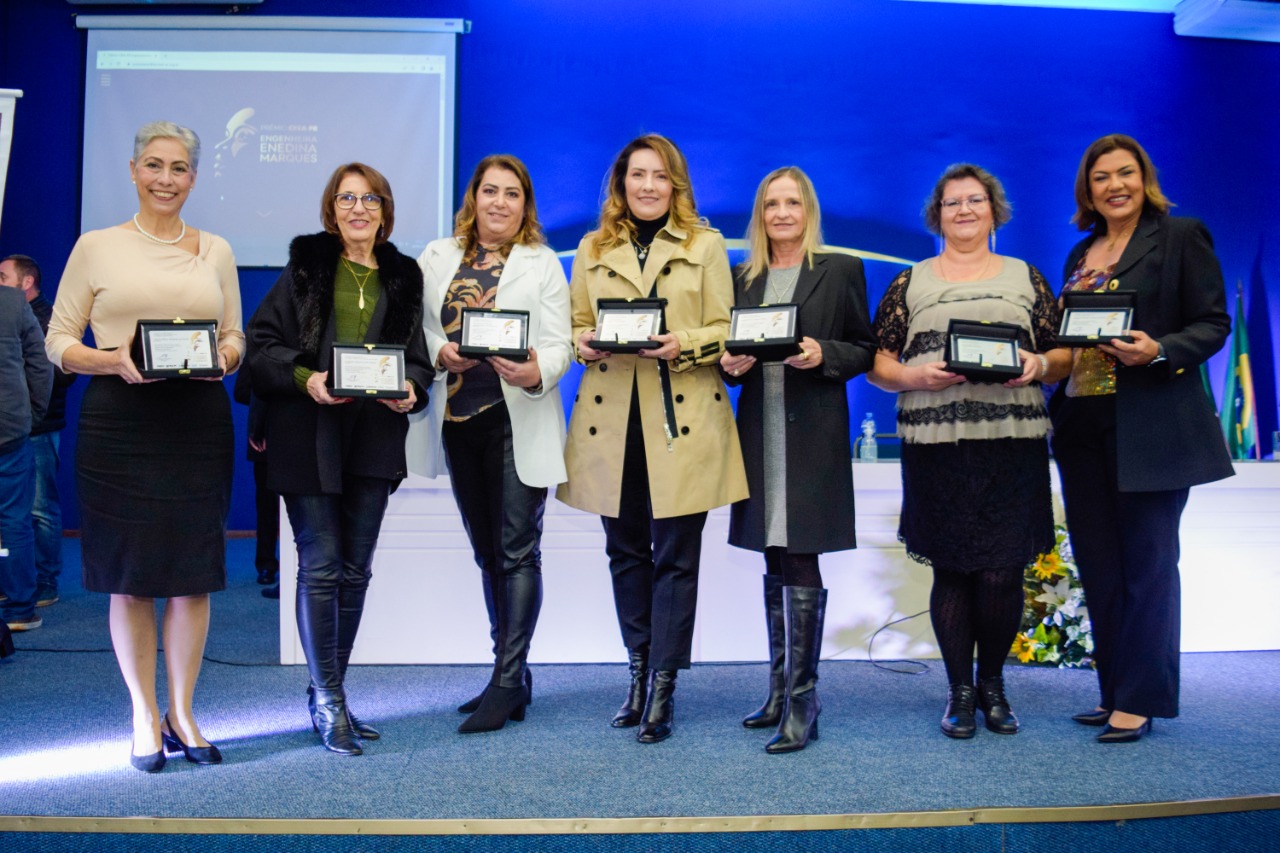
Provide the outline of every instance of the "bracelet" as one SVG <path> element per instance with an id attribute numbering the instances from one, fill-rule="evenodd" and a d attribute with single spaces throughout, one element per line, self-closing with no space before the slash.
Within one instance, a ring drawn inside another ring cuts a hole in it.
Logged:
<path id="1" fill-rule="evenodd" d="M 1049 366 L 1047 357 L 1043 354 L 1037 353 L 1036 356 L 1039 360 L 1041 366 L 1038 378 L 1042 379 L 1048 373 Z"/>

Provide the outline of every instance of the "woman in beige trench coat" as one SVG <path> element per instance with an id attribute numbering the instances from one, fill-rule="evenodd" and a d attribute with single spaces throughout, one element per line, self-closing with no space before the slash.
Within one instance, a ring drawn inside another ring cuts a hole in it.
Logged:
<path id="1" fill-rule="evenodd" d="M 599 226 L 579 244 L 571 279 L 572 323 L 579 358 L 586 366 L 572 414 L 566 451 L 568 482 L 557 491 L 561 502 L 602 516 L 620 630 L 629 654 L 631 684 L 626 701 L 611 722 L 616 727 L 640 726 L 636 740 L 652 744 L 671 735 L 676 672 L 690 666 L 702 529 L 709 509 L 746 498 L 747 489 L 740 448 L 728 397 L 717 367 L 729 324 L 733 284 L 722 237 L 698 218 L 683 154 L 672 142 L 656 134 L 633 139 L 620 153 L 612 166 Z M 650 337 L 660 345 L 636 355 L 594 350 L 597 299 L 652 297 L 666 300 L 661 332 Z"/>

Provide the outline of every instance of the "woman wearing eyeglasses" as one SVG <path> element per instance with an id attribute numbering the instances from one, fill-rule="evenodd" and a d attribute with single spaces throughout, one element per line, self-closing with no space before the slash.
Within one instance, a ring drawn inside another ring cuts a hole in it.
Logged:
<path id="1" fill-rule="evenodd" d="M 495 655 L 494 667 L 485 690 L 458 709 L 471 715 L 458 727 L 463 734 L 500 730 L 508 720 L 522 720 L 533 691 L 527 659 L 542 602 L 541 535 L 547 489 L 567 479 L 563 459 L 565 420 L 558 384 L 571 361 L 569 294 L 561 262 L 543 240 L 529 171 L 517 157 L 499 154 L 484 158 L 475 168 L 456 219 L 455 236 L 431 242 L 418 260 L 425 276 L 426 302 L 424 317 L 428 346 L 440 371 L 428 411 L 410 427 L 409 458 L 412 470 L 433 477 L 447 469 L 481 577 Z M 459 353 L 466 308 L 527 312 L 526 358 L 469 358 Z"/>
<path id="2" fill-rule="evenodd" d="M 265 432 L 266 486 L 283 496 L 298 552 L 297 623 L 310 675 L 308 694 L 312 723 L 327 750 L 346 755 L 361 755 L 364 741 L 379 738 L 377 730 L 355 717 L 346 704 L 345 676 L 362 615 L 373 555 L 390 493 L 406 475 L 405 442 L 409 413 L 424 408 L 433 376 L 422 329 L 422 274 L 416 262 L 387 242 L 394 223 L 394 201 L 389 184 L 377 170 L 358 162 L 335 169 L 321 196 L 322 233 L 297 237 L 290 246 L 289 263 L 249 323 L 249 362 L 254 394 L 266 401 Z M 354 399 L 330 394 L 333 346 L 340 343 L 404 345 L 406 399 Z"/>
<path id="3" fill-rule="evenodd" d="M 950 738 L 971 738 L 976 732 L 975 710 L 981 707 L 987 729 L 1002 734 L 1016 734 L 1019 726 L 1005 695 L 1002 670 L 1023 614 L 1023 572 L 1027 565 L 1054 545 L 1046 430 L 1049 424 L 1039 383 L 1049 366 L 1042 352 L 1055 346 L 1059 312 L 1045 277 L 1025 262 L 993 252 L 995 231 L 1012 217 L 1001 182 L 985 170 L 970 164 L 956 164 L 944 171 L 922 211 L 928 229 L 944 239 L 941 253 L 898 274 L 881 301 L 874 323 L 880 346 L 869 381 L 886 391 L 898 392 L 898 432 L 902 440 L 903 501 L 899 534 L 912 558 L 933 568 L 930 614 L 950 685 L 941 729 Z M 952 319 L 1017 324 L 1021 375 L 1002 383 L 974 381 L 946 369 L 948 325 Z M 977 681 L 974 675 L 974 645 L 977 649 Z"/>

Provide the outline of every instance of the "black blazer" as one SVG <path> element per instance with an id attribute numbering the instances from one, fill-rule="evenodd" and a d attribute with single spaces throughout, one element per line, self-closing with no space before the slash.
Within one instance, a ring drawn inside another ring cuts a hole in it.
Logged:
<path id="1" fill-rule="evenodd" d="M 1112 274 L 1117 288 L 1137 291 L 1134 325 L 1162 344 L 1167 360 L 1153 366 L 1117 367 L 1116 418 L 1118 485 L 1121 491 L 1158 491 L 1184 488 L 1229 477 L 1234 471 L 1212 400 L 1206 394 L 1197 368 L 1222 347 L 1230 331 L 1223 278 L 1207 228 L 1197 219 L 1161 215 L 1145 212 Z M 1064 380 L 1049 404 L 1055 430 L 1071 429 Z M 1066 282 L 1094 239 L 1094 234 L 1080 241 L 1068 254 L 1062 279 Z"/>
<path id="2" fill-rule="evenodd" d="M 813 268 L 803 263 L 792 301 L 799 305 L 798 332 L 819 342 L 823 356 L 822 366 L 807 370 L 785 368 L 787 531 L 788 549 L 796 553 L 817 553 L 855 548 L 854 507 L 846 381 L 872 368 L 876 344 L 870 326 L 862 259 L 844 254 L 816 254 Z M 751 498 L 732 504 L 729 543 L 758 552 L 765 549 L 763 414 L 765 403 L 762 365 L 758 364 L 740 378 L 724 373 L 727 383 L 742 386 L 737 411 L 737 424 Z M 735 306 L 755 306 L 763 301 L 767 276 L 762 275 L 749 284 L 739 272 L 734 279 Z"/>
<path id="3" fill-rule="evenodd" d="M 340 494 L 343 473 L 400 481 L 407 475 L 404 444 L 408 426 L 407 417 L 369 399 L 336 406 L 320 406 L 297 388 L 293 378 L 295 364 L 321 372 L 329 370 L 337 330 L 333 306 L 333 283 L 341 250 L 339 238 L 328 233 L 296 238 L 290 248 L 290 262 L 258 308 L 248 326 L 246 367 L 252 372 L 252 395 L 265 401 L 266 487 L 283 494 Z M 375 249 L 383 291 L 370 320 L 364 342 L 406 344 L 406 377 L 415 384 L 415 412 L 425 407 L 433 375 L 422 327 L 423 276 L 416 262 L 386 242 Z"/>

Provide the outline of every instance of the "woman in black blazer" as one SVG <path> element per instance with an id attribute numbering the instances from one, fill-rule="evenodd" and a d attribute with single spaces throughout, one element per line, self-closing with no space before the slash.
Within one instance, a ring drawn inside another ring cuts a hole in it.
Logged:
<path id="1" fill-rule="evenodd" d="M 1064 378 L 1049 405 L 1054 427 L 1053 447 L 1060 472 L 1073 552 L 1080 570 L 1093 631 L 1101 697 L 1098 709 L 1073 716 L 1081 724 L 1106 727 L 1097 740 L 1110 743 L 1135 741 L 1151 730 L 1151 718 L 1177 716 L 1180 642 L 1179 521 L 1191 486 L 1232 476 L 1233 470 L 1212 402 L 1204 391 L 1197 367 L 1221 348 L 1230 331 L 1221 271 L 1207 229 L 1197 220 L 1166 215 L 1170 204 L 1161 192 L 1150 157 L 1133 138 L 1117 134 L 1100 137 L 1085 151 L 1075 180 L 1076 225 L 1090 234 L 1070 251 L 1064 269 L 1064 291 L 1127 290 L 1136 294 L 1131 344 L 1115 339 L 1094 349 L 1060 349 L 1050 353 L 1051 379 Z"/>
<path id="2" fill-rule="evenodd" d="M 312 723 L 327 750 L 346 755 L 361 755 L 363 740 L 377 739 L 379 732 L 350 713 L 343 684 L 362 615 L 375 547 L 389 495 L 407 474 L 405 447 L 409 413 L 425 407 L 433 376 L 422 327 L 423 279 L 417 263 L 387 242 L 394 222 L 394 202 L 387 179 L 367 165 L 352 162 L 335 169 L 321 198 L 322 233 L 294 238 L 287 266 L 250 321 L 248 335 L 253 394 L 266 401 L 266 486 L 283 496 L 298 550 L 297 623 L 311 679 L 308 694 Z M 332 396 L 328 381 L 334 343 L 404 345 L 406 399 L 359 399 Z"/>
<path id="3" fill-rule="evenodd" d="M 735 546 L 765 553 L 764 597 L 770 649 L 770 691 L 762 707 L 742 720 L 745 727 L 778 729 L 765 748 L 770 754 L 802 749 L 816 736 L 820 705 L 816 689 L 826 598 L 818 563 L 818 553 L 855 548 L 854 499 L 849 450 L 849 420 L 845 386 L 848 380 L 870 369 L 876 349 L 870 327 L 862 262 L 854 256 L 823 253 L 818 202 L 810 179 L 796 166 L 772 171 L 759 185 L 748 230 L 749 254 L 734 276 L 735 306 L 744 307 L 770 303 L 798 304 L 797 332 L 802 336 L 797 352 L 780 361 L 761 364 L 751 354 L 723 355 L 720 363 L 728 383 L 742 385 L 736 419 L 751 497 L 732 505 L 729 541 Z"/>

